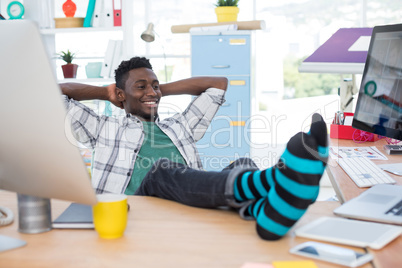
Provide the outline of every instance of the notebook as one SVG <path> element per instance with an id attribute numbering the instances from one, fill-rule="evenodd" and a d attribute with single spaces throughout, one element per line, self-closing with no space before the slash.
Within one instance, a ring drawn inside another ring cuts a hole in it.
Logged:
<path id="1" fill-rule="evenodd" d="M 53 221 L 53 228 L 70 229 L 93 229 L 94 227 L 93 220 L 92 207 L 88 205 L 80 204 L 76 203 L 72 203 L 57 219 Z"/>
<path id="2" fill-rule="evenodd" d="M 344 217 L 365 220 L 387 223 L 402 225 L 402 186 L 400 185 L 378 184 L 367 190 L 355 198 L 350 200 L 334 210 L 334 214 Z"/>

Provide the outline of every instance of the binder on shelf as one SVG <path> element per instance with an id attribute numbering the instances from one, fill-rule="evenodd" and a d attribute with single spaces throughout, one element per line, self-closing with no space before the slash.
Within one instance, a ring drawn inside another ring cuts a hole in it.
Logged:
<path id="1" fill-rule="evenodd" d="M 93 18 L 93 27 L 113 27 L 114 22 L 113 19 L 113 4 L 112 0 L 97 0 L 95 4 L 95 6 Z"/>
<path id="2" fill-rule="evenodd" d="M 122 51 L 123 41 L 121 40 L 109 40 L 109 41 L 105 55 L 104 62 L 102 66 L 101 72 L 101 76 L 106 78 L 113 77 L 114 77 L 114 72 L 117 67 L 118 67 L 122 60 Z"/>
<path id="3" fill-rule="evenodd" d="M 121 16 L 122 12 L 121 7 L 121 0 L 113 0 L 113 16 L 114 26 L 122 26 L 122 20 Z"/>
<path id="4" fill-rule="evenodd" d="M 110 74 L 112 66 L 114 53 L 115 48 L 116 44 L 116 40 L 109 40 L 107 48 L 105 55 L 104 61 L 101 70 L 101 76 L 106 78 L 110 77 Z"/>
<path id="5" fill-rule="evenodd" d="M 86 16 L 84 20 L 83 27 L 92 27 L 92 24 L 94 12 L 95 8 L 96 0 L 89 0 Z"/>
<path id="6" fill-rule="evenodd" d="M 114 72 L 118 67 L 120 64 L 122 60 L 122 51 L 123 41 L 121 40 L 116 40 L 115 43 L 114 55 L 113 56 L 112 65 L 110 69 L 109 77 L 114 77 Z"/>

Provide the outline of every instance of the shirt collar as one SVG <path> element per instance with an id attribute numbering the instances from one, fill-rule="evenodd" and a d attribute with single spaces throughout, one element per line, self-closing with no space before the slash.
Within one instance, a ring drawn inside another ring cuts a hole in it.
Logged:
<path id="1" fill-rule="evenodd" d="M 143 118 L 130 114 L 129 112 L 127 115 L 126 113 L 126 118 L 132 118 L 133 120 L 137 119 L 141 121 L 145 121 L 144 120 L 140 120 Z M 159 115 L 156 115 L 155 122 L 159 122 L 160 120 Z"/>

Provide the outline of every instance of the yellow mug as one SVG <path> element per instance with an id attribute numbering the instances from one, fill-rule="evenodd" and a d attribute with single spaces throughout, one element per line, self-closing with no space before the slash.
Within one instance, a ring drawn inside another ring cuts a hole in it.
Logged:
<path id="1" fill-rule="evenodd" d="M 95 229 L 101 238 L 110 239 L 118 238 L 123 236 L 127 223 L 128 206 L 127 205 L 127 196 L 123 194 L 112 194 L 108 193 L 106 194 L 98 194 L 97 197 L 98 202 L 93 208 L 93 220 Z"/>

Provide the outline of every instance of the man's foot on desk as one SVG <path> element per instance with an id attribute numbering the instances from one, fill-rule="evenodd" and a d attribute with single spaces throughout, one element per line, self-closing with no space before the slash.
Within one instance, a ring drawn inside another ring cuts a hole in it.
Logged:
<path id="1" fill-rule="evenodd" d="M 236 201 L 256 200 L 248 208 L 248 214 L 252 215 L 257 221 L 257 229 L 260 236 L 265 239 L 273 240 L 282 237 L 304 213 L 308 206 L 316 200 L 319 190 L 319 182 L 325 169 L 328 157 L 328 152 L 327 129 L 325 123 L 320 115 L 314 114 L 310 131 L 306 133 L 301 132 L 292 137 L 288 143 L 285 151 L 276 165 L 264 171 L 256 171 L 246 172 L 240 175 L 236 180 L 234 184 L 234 190 Z"/>

